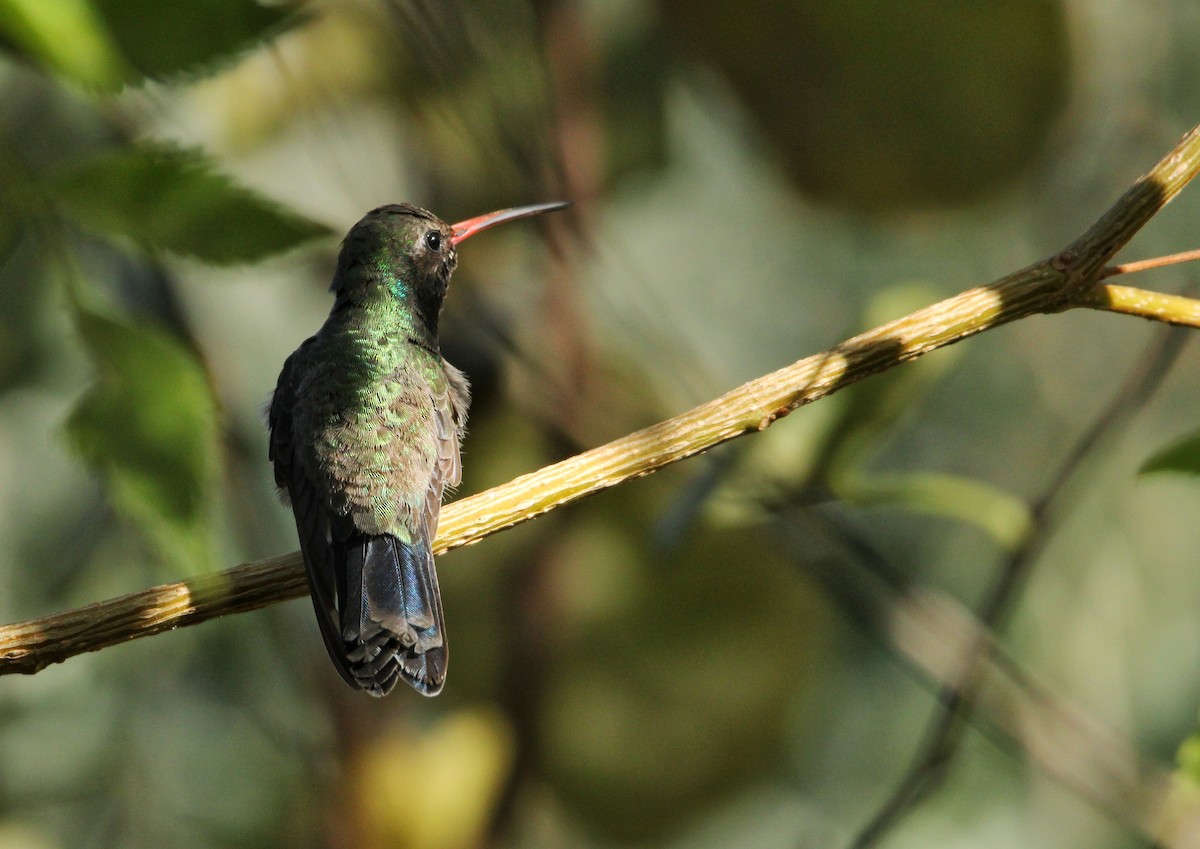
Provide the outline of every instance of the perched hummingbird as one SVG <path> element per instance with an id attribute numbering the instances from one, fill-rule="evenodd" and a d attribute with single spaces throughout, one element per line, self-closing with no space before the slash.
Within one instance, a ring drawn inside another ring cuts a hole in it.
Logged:
<path id="1" fill-rule="evenodd" d="M 460 447 L 469 401 L 468 379 L 439 354 L 438 322 L 461 241 L 496 224 L 560 209 L 566 203 L 550 203 L 503 210 L 449 225 L 424 209 L 405 204 L 383 206 L 370 212 L 350 230 L 342 245 L 331 287 L 336 300 L 324 325 L 285 361 L 269 408 L 270 450 L 277 485 L 293 509 L 316 615 L 327 650 L 343 679 L 375 696 L 387 695 L 401 677 L 425 695 L 436 695 L 443 686 L 448 661 L 442 607 L 432 553 L 443 491 L 461 481 Z"/>

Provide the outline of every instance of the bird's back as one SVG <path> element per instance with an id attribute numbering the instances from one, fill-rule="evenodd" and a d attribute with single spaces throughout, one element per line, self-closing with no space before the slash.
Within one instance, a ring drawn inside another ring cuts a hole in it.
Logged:
<path id="1" fill-rule="evenodd" d="M 386 694 L 401 676 L 429 695 L 439 691 L 445 674 L 445 635 L 431 546 L 444 489 L 460 481 L 459 443 L 464 428 L 468 394 L 465 378 L 433 351 L 404 339 L 394 341 L 358 327 L 327 327 L 298 350 L 285 367 L 276 398 L 278 405 L 290 404 L 290 421 L 283 427 L 284 412 L 272 404 L 272 429 L 291 433 L 285 473 L 280 474 L 281 458 L 275 457 L 277 473 L 291 496 L 323 635 L 338 668 L 351 683 L 377 695 Z"/>

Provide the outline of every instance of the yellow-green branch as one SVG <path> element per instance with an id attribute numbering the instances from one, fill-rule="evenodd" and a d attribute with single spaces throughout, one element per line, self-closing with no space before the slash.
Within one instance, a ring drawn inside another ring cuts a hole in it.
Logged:
<path id="1" fill-rule="evenodd" d="M 1113 284 L 1101 284 L 1092 290 L 1081 302 L 1081 306 L 1131 315 L 1178 325 L 1200 328 L 1200 300 L 1196 299 Z"/>
<path id="2" fill-rule="evenodd" d="M 826 351 L 759 378 L 690 411 L 444 508 L 435 553 L 457 548 L 594 493 L 651 472 L 742 435 L 762 430 L 792 411 L 862 379 L 988 329 L 1031 315 L 1086 306 L 1185 324 L 1196 324 L 1197 301 L 1100 283 L 1110 259 L 1200 171 L 1200 128 L 1195 128 L 1147 174 L 1136 182 L 1086 233 L 1058 254 L 986 285 L 969 290 L 850 339 Z M 26 622 L 0 627 L 0 674 L 32 673 L 76 654 L 304 595 L 307 586 L 298 552 L 167 585 Z"/>

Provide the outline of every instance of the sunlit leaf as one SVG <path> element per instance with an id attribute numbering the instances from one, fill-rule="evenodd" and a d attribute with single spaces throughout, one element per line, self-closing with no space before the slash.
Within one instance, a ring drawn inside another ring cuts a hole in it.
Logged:
<path id="1" fill-rule="evenodd" d="M 83 226 L 106 234 L 129 238 L 147 248 L 189 255 L 215 264 L 254 261 L 330 232 L 321 226 L 240 185 L 216 170 L 210 158 L 197 150 L 176 148 L 165 144 L 150 143 L 107 151 L 63 170 L 55 177 L 55 197 Z"/>
<path id="2" fill-rule="evenodd" d="M 1187 822 L 1194 818 L 1194 813 L 1200 805 L 1200 731 L 1194 730 L 1181 743 L 1176 753 L 1176 766 L 1167 789 L 1167 794 L 1161 807 L 1161 818 L 1164 823 Z"/>
<path id="3" fill-rule="evenodd" d="M 85 88 L 110 91 L 147 78 L 159 79 L 213 71 L 303 18 L 285 6 L 264 6 L 249 0 L 206 0 L 200 3 L 163 3 L 135 0 L 0 0 L 0 40 L 16 53 Z"/>
<path id="4" fill-rule="evenodd" d="M 380 735 L 372 746 L 362 748 L 347 773 L 360 791 L 354 793 L 356 819 L 363 831 L 365 846 L 469 846 L 481 844 L 512 765 L 514 744 L 513 731 L 503 715 L 489 710 L 465 709 L 442 716 L 434 726 L 421 729 L 420 734 L 401 728 Z M 395 801 L 405 796 L 413 774 L 422 774 L 425 804 L 409 811 Z"/>
<path id="5" fill-rule="evenodd" d="M 173 563 L 197 571 L 211 566 L 210 500 L 215 479 L 217 440 L 217 418 L 214 398 L 198 360 L 175 339 L 158 329 L 78 309 L 76 315 L 77 330 L 98 371 L 95 385 L 87 392 L 70 415 L 66 427 L 71 444 L 102 477 L 118 510 L 132 520 Z"/>
<path id="6" fill-rule="evenodd" d="M 1194 474 L 1200 474 L 1200 431 L 1162 449 L 1149 458 L 1141 468 L 1141 473 L 1166 472 L 1180 472 Z"/>
<path id="7" fill-rule="evenodd" d="M 118 87 L 130 72 L 93 5 L 85 0 L 0 0 L 0 41 L 31 60 L 70 80 L 90 88 L 109 89 Z"/>
<path id="8" fill-rule="evenodd" d="M 859 506 L 882 505 L 901 507 L 915 512 L 957 520 L 974 526 L 986 533 L 1005 550 L 1013 550 L 1026 539 L 1032 527 L 1033 517 L 1027 504 L 1015 496 L 985 482 L 950 474 L 925 472 L 919 473 L 851 476 L 838 480 L 835 493 L 847 503 Z"/>
<path id="9" fill-rule="evenodd" d="M 1200 732 L 1194 731 L 1182 742 L 1176 756 L 1178 771 L 1194 784 L 1200 785 Z"/>
<path id="10" fill-rule="evenodd" d="M 950 348 L 935 358 L 927 358 L 895 371 L 885 380 L 862 382 L 846 390 L 838 420 L 831 422 L 820 463 L 814 473 L 830 477 L 835 488 L 839 486 L 837 479 L 850 475 L 858 475 L 893 434 L 908 411 L 918 408 L 923 399 L 947 374 L 961 354 L 960 349 Z M 918 282 L 889 286 L 873 296 L 864 307 L 863 328 L 874 327 L 911 312 L 936 299 L 935 290 Z"/>

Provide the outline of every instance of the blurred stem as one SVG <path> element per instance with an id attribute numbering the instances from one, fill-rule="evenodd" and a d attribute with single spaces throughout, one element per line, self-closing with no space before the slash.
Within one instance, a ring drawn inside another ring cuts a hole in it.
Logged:
<path id="1" fill-rule="evenodd" d="M 938 683 L 942 684 L 922 747 L 911 766 L 884 803 L 851 843 L 851 849 L 865 849 L 875 845 L 895 828 L 900 819 L 942 786 L 962 741 L 966 722 L 974 709 L 988 673 L 986 653 L 994 648 L 994 633 L 1000 630 L 1020 596 L 1020 591 L 1052 535 L 1068 502 L 1065 496 L 1086 460 L 1094 454 L 1100 444 L 1124 427 L 1160 385 L 1181 352 L 1188 334 L 1177 328 L 1164 327 L 1161 335 L 1151 342 L 1123 386 L 1077 442 L 1032 508 L 1021 539 L 998 569 L 975 615 L 980 634 L 988 639 L 962 645 L 958 669 Z M 1144 809 L 1149 812 L 1165 804 L 1161 792 Z M 1153 819 L 1140 814 L 1134 822 L 1149 822 Z"/>
<path id="2" fill-rule="evenodd" d="M 759 378 L 687 412 L 444 508 L 435 549 L 437 553 L 463 546 L 591 494 L 641 476 L 745 434 L 763 430 L 798 407 L 824 397 L 855 382 L 991 328 L 1035 314 L 1058 312 L 1077 307 L 1117 309 L 1095 299 L 1097 284 L 1111 258 L 1200 171 L 1200 130 L 1197 126 L 1148 173 L 1131 186 L 1111 208 L 1076 241 L 1052 257 L 854 337 L 826 351 Z M 31 673 L 76 654 L 303 595 L 307 588 L 298 552 L 27 622 L 0 628 L 0 674 Z"/>
<path id="3" fill-rule="evenodd" d="M 979 617 L 945 592 L 909 586 L 885 557 L 832 513 L 784 505 L 772 511 L 781 530 L 793 539 L 790 545 L 804 549 L 807 565 L 853 617 L 881 636 L 898 656 L 942 697 L 960 693 L 968 676 L 983 682 L 970 696 L 975 709 L 961 717 L 998 746 L 1010 744 L 1043 774 L 1105 813 L 1129 825 L 1165 849 L 1196 849 L 1200 832 L 1200 806 L 1174 795 L 1172 776 L 1160 763 L 1142 754 L 1124 734 L 1090 714 L 1078 704 L 1057 695 L 1018 664 Z M 946 773 L 953 750 L 939 746 L 928 752 L 937 759 L 923 764 L 921 774 L 906 778 L 888 799 L 880 817 L 891 812 L 892 819 L 878 825 L 889 825 Z M 885 834 L 869 829 L 856 836 L 849 846 L 868 846 Z"/>
<path id="4" fill-rule="evenodd" d="M 512 766 L 505 778 L 488 829 L 488 843 L 502 845 L 510 829 L 521 791 L 542 772 L 541 710 L 544 705 L 549 634 L 557 617 L 558 597 L 550 589 L 571 515 L 563 513 L 532 550 L 525 552 L 507 566 L 510 576 L 497 599 L 507 639 L 521 650 L 504 653 L 499 700 L 512 727 L 516 744 Z M 573 198 L 577 223 L 586 217 L 600 185 L 595 163 L 601 161 L 602 133 L 596 102 L 597 48 L 575 4 L 558 0 L 540 0 L 534 4 L 544 62 L 553 91 L 553 160 L 560 164 L 558 172 L 538 175 L 546 193 Z M 590 338 L 571 252 L 573 241 L 565 228 L 569 218 L 541 224 L 550 257 L 543 289 L 543 356 L 537 359 L 552 373 L 546 411 L 540 417 L 548 446 L 556 460 L 578 450 L 576 439 L 586 432 L 595 386 Z"/>

